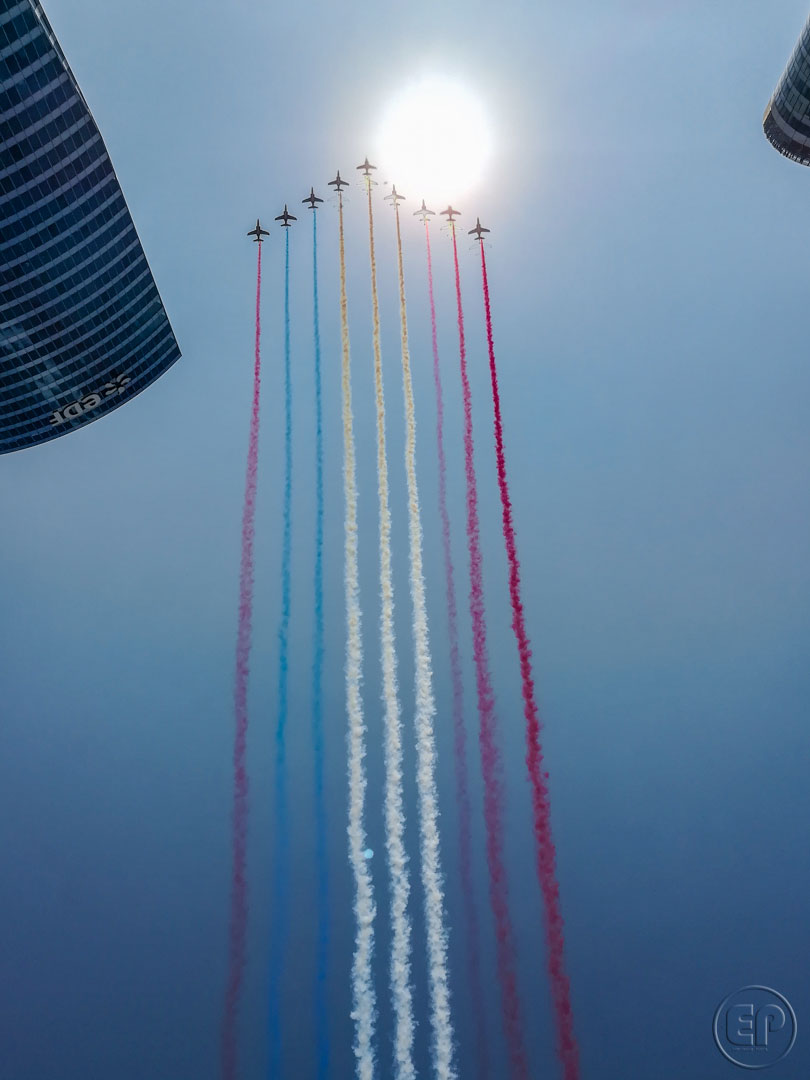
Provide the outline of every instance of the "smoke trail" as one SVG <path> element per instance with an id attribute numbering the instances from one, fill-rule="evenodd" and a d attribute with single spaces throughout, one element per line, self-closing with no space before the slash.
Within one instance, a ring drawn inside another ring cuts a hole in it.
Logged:
<path id="1" fill-rule="evenodd" d="M 422 530 L 415 462 L 415 413 L 409 351 L 401 233 L 398 204 L 395 200 L 403 384 L 406 424 L 405 461 L 409 502 L 410 586 L 413 610 L 412 628 L 415 658 L 417 781 L 420 812 L 421 870 L 424 891 L 433 1033 L 434 1070 L 438 1080 L 452 1080 L 456 1075 L 453 1065 L 453 1037 L 447 967 L 447 936 L 444 924 L 443 882 L 440 861 L 437 794 L 435 778 L 436 753 L 433 726 L 435 710 L 422 558 Z"/>
<path id="2" fill-rule="evenodd" d="M 342 409 L 344 452 L 345 533 L 344 537 L 346 622 L 347 626 L 346 685 L 348 718 L 349 852 L 355 887 L 354 913 L 356 926 L 352 973 L 353 1020 L 355 1024 L 355 1054 L 358 1080 L 373 1080 L 374 1072 L 373 1040 L 375 1017 L 375 999 L 371 967 L 374 939 L 375 909 L 371 876 L 364 854 L 366 843 L 364 812 L 366 785 L 365 765 L 365 730 L 360 689 L 362 666 L 361 615 L 358 585 L 357 507 L 356 466 L 352 411 L 350 347 L 347 307 L 344 232 L 342 196 L 338 188 L 339 212 L 340 299 L 342 350 Z"/>
<path id="3" fill-rule="evenodd" d="M 526 762 L 531 782 L 535 837 L 537 844 L 537 869 L 545 905 L 549 974 L 554 1004 L 559 1055 L 563 1064 L 565 1080 L 576 1080 L 579 1075 L 578 1048 L 574 1033 L 569 982 L 564 963 L 564 934 L 555 864 L 556 856 L 551 829 L 549 793 L 542 767 L 543 757 L 540 741 L 540 727 L 531 662 L 531 649 L 525 624 L 520 584 L 520 568 L 517 554 L 505 460 L 500 399 L 494 349 L 490 301 L 484 248 L 481 242 L 481 264 L 492 394 L 498 482 L 502 506 L 503 531 L 509 567 L 509 588 L 513 617 L 512 624 L 518 647 L 523 693 L 527 748 Z"/>
<path id="4" fill-rule="evenodd" d="M 322 685 L 324 649 L 323 582 L 323 538 L 324 524 L 322 391 L 318 288 L 317 236 L 317 211 L 313 209 L 313 303 L 315 396 L 316 516 L 314 585 L 315 617 L 313 652 L 313 689 L 312 726 L 313 730 L 318 919 L 317 942 L 315 1012 L 317 1039 L 317 1077 L 326 1080 L 329 1071 L 330 1049 L 326 990 L 329 932 L 327 835 L 323 785 L 324 771 Z"/>
<path id="5" fill-rule="evenodd" d="M 281 614 L 278 634 L 279 644 L 278 705 L 275 745 L 275 817 L 277 842 L 273 868 L 273 903 L 272 907 L 269 1014 L 270 1077 L 281 1076 L 281 983 L 285 961 L 288 920 L 289 834 L 287 797 L 286 754 L 286 729 L 288 714 L 288 643 L 291 600 L 292 407 L 290 348 L 289 275 L 289 227 L 285 232 L 284 337 L 284 400 L 285 418 L 284 441 L 284 479 L 281 576 L 282 591 Z"/>
<path id="6" fill-rule="evenodd" d="M 463 682 L 459 647 L 455 577 L 450 536 L 450 524 L 447 503 L 447 482 L 444 440 L 444 407 L 438 348 L 429 224 L 426 216 L 425 221 L 426 256 L 433 356 L 433 369 L 437 412 L 436 435 L 439 481 L 439 507 L 446 586 L 446 599 L 452 688 L 455 774 L 459 821 L 460 872 L 466 935 L 466 952 L 469 971 L 474 1023 L 476 1031 L 476 1068 L 480 1080 L 486 1080 L 489 1075 L 489 1059 L 479 957 L 478 932 L 479 921 L 472 876 L 471 819 L 466 740 L 463 701 Z"/>
<path id="7" fill-rule="evenodd" d="M 385 785 L 385 822 L 391 893 L 392 950 L 390 971 L 395 1018 L 394 1052 L 397 1080 L 412 1080 L 415 1074 L 412 1058 L 413 1034 L 412 999 L 410 983 L 410 927 L 407 911 L 409 888 L 407 860 L 403 839 L 404 823 L 402 780 L 402 740 L 398 698 L 393 620 L 393 590 L 391 574 L 390 521 L 385 433 L 385 410 L 382 377 L 379 316 L 371 184 L 367 181 L 370 261 L 372 300 L 375 395 L 376 401 L 381 613 L 380 625 L 383 681 L 386 780 Z"/>
<path id="8" fill-rule="evenodd" d="M 238 624 L 234 700 L 235 708 L 233 838 L 233 853 L 229 947 L 229 971 L 226 989 L 222 1031 L 221 1058 L 223 1080 L 237 1080 L 237 1045 L 236 1024 L 238 1007 L 244 975 L 247 921 L 246 849 L 248 806 L 248 778 L 246 768 L 246 742 L 248 723 L 247 697 L 251 643 L 254 570 L 253 549 L 257 476 L 261 366 L 260 349 L 261 243 L 257 243 L 257 262 L 254 379 L 243 509 Z"/>
<path id="9" fill-rule="evenodd" d="M 487 650 L 486 631 L 472 424 L 471 394 L 466 361 L 466 351 L 458 258 L 454 227 L 452 233 L 458 321 L 460 366 L 464 409 L 464 435 L 467 511 L 467 533 L 470 564 L 470 607 L 473 629 L 473 645 L 479 713 L 479 742 L 484 783 L 484 804 L 487 856 L 490 878 L 490 898 L 495 921 L 497 966 L 501 991 L 503 1019 L 512 1075 L 520 1080 L 528 1080 L 528 1067 L 516 979 L 514 937 L 508 903 L 508 888 L 503 859 L 503 781 L 500 752 L 496 740 L 496 717 Z"/>

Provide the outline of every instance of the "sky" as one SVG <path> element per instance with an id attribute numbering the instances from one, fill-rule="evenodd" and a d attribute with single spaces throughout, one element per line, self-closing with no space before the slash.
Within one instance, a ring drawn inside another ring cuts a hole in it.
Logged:
<path id="1" fill-rule="evenodd" d="M 227 956 L 234 661 L 241 511 L 251 389 L 255 252 L 244 234 L 259 214 L 265 221 L 372 153 L 386 98 L 422 72 L 451 75 L 476 91 L 493 119 L 493 156 L 481 186 L 458 201 L 469 229 L 478 215 L 492 230 L 487 250 L 511 485 L 550 780 L 566 946 L 583 1077 L 605 1080 L 717 1080 L 737 1074 L 711 1041 L 715 1006 L 745 984 L 771 985 L 789 998 L 801 1027 L 810 1009 L 806 907 L 810 870 L 806 838 L 810 614 L 806 233 L 810 227 L 810 172 L 777 155 L 762 135 L 761 116 L 807 15 L 798 0 L 536 4 L 274 5 L 50 0 L 44 6 L 105 139 L 184 356 L 139 398 L 77 433 L 2 459 L 0 813 L 0 972 L 6 990 L 0 1023 L 1 1073 L 15 1080 L 173 1080 L 216 1076 Z M 314 494 L 310 223 L 303 210 L 291 234 L 294 477 L 290 735 L 294 915 L 283 989 L 285 1075 L 314 1076 L 314 816 L 310 727 Z M 265 1077 L 273 815 L 272 776 L 282 498 L 282 245 L 277 231 L 264 247 L 264 372 L 257 522 L 256 614 L 250 702 L 249 958 L 239 1031 L 244 1080 Z M 558 1076 L 544 959 L 541 900 L 533 869 L 517 659 L 511 632 L 495 467 L 477 250 L 463 241 L 460 256 L 468 329 L 491 655 L 507 781 L 507 859 L 532 1077 Z M 335 1077 L 352 1076 L 349 968 L 353 937 L 346 808 L 337 211 L 328 203 L 319 213 L 326 456 L 326 775 L 331 883 L 330 1015 Z M 475 1035 L 465 974 L 435 455 L 430 336 L 418 191 L 405 191 L 404 246 L 418 429 L 417 449 L 437 698 L 438 775 L 459 1075 L 473 1076 Z M 392 1077 L 383 847 L 370 305 L 363 192 L 355 185 L 345 211 L 357 442 L 369 784 L 367 823 L 378 902 L 379 1076 Z M 464 483 L 451 256 L 447 237 L 435 235 L 434 253 L 472 774 L 477 888 L 492 1056 L 505 1069 L 484 856 L 469 623 L 465 608 Z M 377 203 L 401 688 L 406 715 L 412 696 L 398 315 L 391 211 Z M 419 1075 L 430 1076 L 426 977 L 416 888 L 414 970 Z M 416 876 L 416 797 L 411 744 L 406 751 L 407 842 Z M 801 1033 L 774 1075 L 792 1080 L 810 1073 L 810 1053 Z"/>

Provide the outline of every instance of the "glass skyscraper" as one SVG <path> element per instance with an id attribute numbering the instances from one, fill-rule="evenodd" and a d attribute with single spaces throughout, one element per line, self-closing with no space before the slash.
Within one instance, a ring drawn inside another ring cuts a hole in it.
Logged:
<path id="1" fill-rule="evenodd" d="M 181 355 L 111 162 L 100 133 L 38 0 L 0 0 L 0 453 L 32 446 L 87 424 L 129 400 L 157 378 Z"/>
<path id="2" fill-rule="evenodd" d="M 810 18 L 808 20 L 766 110 L 763 123 L 765 135 L 774 147 L 785 156 L 803 165 L 810 165 Z"/>

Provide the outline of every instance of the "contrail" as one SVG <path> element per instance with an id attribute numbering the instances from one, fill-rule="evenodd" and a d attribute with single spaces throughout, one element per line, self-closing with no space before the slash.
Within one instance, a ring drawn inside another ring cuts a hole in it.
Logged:
<path id="1" fill-rule="evenodd" d="M 355 1041 L 356 1073 L 358 1080 L 374 1080 L 373 1042 L 375 1019 L 375 999 L 371 964 L 373 951 L 375 906 L 371 876 L 365 855 L 366 841 L 364 818 L 366 783 L 365 764 L 365 731 L 361 695 L 362 661 L 361 610 L 359 601 L 356 466 L 352 411 L 350 346 L 347 307 L 344 232 L 342 195 L 338 187 L 339 223 L 340 294 L 342 350 L 342 408 L 344 451 L 344 485 L 345 517 L 344 521 L 345 595 L 347 633 L 346 669 L 347 710 L 348 714 L 349 852 L 355 887 L 355 943 L 352 968 L 352 1018 L 355 1024 Z"/>
<path id="2" fill-rule="evenodd" d="M 579 1076 L 578 1047 L 574 1033 L 569 981 L 564 964 L 564 930 L 559 899 L 559 887 L 556 876 L 556 856 L 551 827 L 549 794 L 543 767 L 543 756 L 540 741 L 540 726 L 531 661 L 531 647 L 526 629 L 520 583 L 520 568 L 517 553 L 505 459 L 499 388 L 494 350 L 490 298 L 483 241 L 481 247 L 481 264 L 493 406 L 494 428 L 498 481 L 502 506 L 503 532 L 509 567 L 509 588 L 513 617 L 512 624 L 518 648 L 526 725 L 527 754 L 526 759 L 532 791 L 534 829 L 537 846 L 537 869 L 544 900 L 549 972 L 557 1030 L 558 1053 L 563 1064 L 565 1080 L 576 1080 Z"/>
<path id="3" fill-rule="evenodd" d="M 393 591 L 391 570 L 390 521 L 385 431 L 385 408 L 383 390 L 371 182 L 367 179 L 370 264 L 372 299 L 375 394 L 376 402 L 381 612 L 380 626 L 383 680 L 386 779 L 385 784 L 385 822 L 391 893 L 392 949 L 390 970 L 395 1020 L 394 1050 L 397 1080 L 411 1080 L 416 1076 L 412 1058 L 413 1036 L 412 996 L 410 982 L 410 925 L 407 912 L 409 889 L 407 858 L 403 840 L 404 828 L 402 765 L 402 737 L 398 696 L 393 618 Z"/>
<path id="4" fill-rule="evenodd" d="M 496 714 L 488 659 L 485 615 L 472 422 L 471 393 L 467 368 L 463 313 L 455 227 L 451 224 L 457 304 L 460 366 L 463 396 L 468 549 L 470 561 L 470 607 L 473 630 L 473 644 L 479 716 L 479 742 L 484 783 L 484 805 L 487 857 L 490 879 L 490 898 L 495 921 L 497 966 L 501 991 L 503 1019 L 510 1062 L 511 1077 L 528 1080 L 529 1075 L 516 978 L 514 934 L 509 910 L 508 887 L 503 858 L 503 773 L 500 751 L 496 741 Z"/>
<path id="5" fill-rule="evenodd" d="M 278 635 L 279 645 L 278 704 L 275 744 L 275 817 L 277 844 L 273 866 L 273 896 L 271 934 L 269 1023 L 270 1077 L 281 1077 L 281 982 L 284 969 L 288 928 L 289 833 L 288 817 L 286 761 L 286 728 L 288 716 L 288 646 L 291 603 L 292 419 L 292 399 L 290 349 L 289 272 L 289 228 L 285 228 L 284 335 L 284 478 L 281 575 L 282 593 L 281 612 Z"/>
<path id="6" fill-rule="evenodd" d="M 435 710 L 422 558 L 422 530 L 415 460 L 416 433 L 414 401 L 410 362 L 400 220 L 398 200 L 394 198 L 395 207 L 401 331 L 402 370 L 406 425 L 405 463 L 407 480 L 409 523 L 410 587 L 413 611 L 412 626 L 415 660 L 417 783 L 420 813 L 421 867 L 426 921 L 433 1036 L 434 1070 L 438 1080 L 452 1080 L 456 1075 L 453 1063 L 453 1036 L 447 966 L 447 933 L 445 927 L 443 885 L 440 856 L 438 821 L 438 799 L 435 777 L 436 752 L 433 725 Z"/>
<path id="7" fill-rule="evenodd" d="M 329 1074 L 330 1048 L 326 985 L 329 942 L 329 891 L 326 818 L 323 787 L 324 771 L 322 682 L 324 651 L 323 577 L 323 548 L 324 514 L 322 396 L 321 356 L 318 293 L 317 213 L 313 206 L 313 316 L 314 338 L 316 495 L 315 559 L 314 580 L 315 617 L 312 678 L 313 682 L 312 727 L 313 732 L 318 916 L 315 1009 L 317 1040 L 317 1077 L 326 1080 Z"/>
<path id="8" fill-rule="evenodd" d="M 222 1073 L 224 1080 L 237 1080 L 237 1014 L 245 967 L 247 915 L 246 850 L 248 810 L 248 777 L 246 769 L 246 742 L 248 723 L 247 698 L 252 631 L 252 613 L 254 574 L 253 549 L 257 480 L 261 363 L 260 351 L 261 243 L 259 241 L 257 255 L 254 380 L 247 460 L 242 529 L 238 624 L 234 700 L 235 708 L 233 838 L 233 853 L 229 947 L 229 971 L 226 989 L 221 1042 Z"/>
<path id="9" fill-rule="evenodd" d="M 471 815 L 463 694 L 463 679 L 460 658 L 454 564 L 452 555 L 447 497 L 446 459 L 444 441 L 444 406 L 438 347 L 429 224 L 426 216 L 424 220 L 426 245 L 428 290 L 430 311 L 436 408 L 436 436 L 438 467 L 439 508 L 445 573 L 454 737 L 454 754 L 457 800 L 459 811 L 459 847 L 461 888 L 463 900 L 467 959 L 476 1039 L 476 1069 L 479 1080 L 486 1080 L 489 1076 L 489 1059 L 479 957 L 479 921 L 472 875 Z"/>

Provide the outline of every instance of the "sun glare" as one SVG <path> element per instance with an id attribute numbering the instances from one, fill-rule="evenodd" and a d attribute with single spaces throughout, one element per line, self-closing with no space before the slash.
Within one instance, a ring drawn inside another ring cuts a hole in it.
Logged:
<path id="1" fill-rule="evenodd" d="M 383 116 L 378 135 L 379 178 L 393 182 L 409 199 L 441 202 L 457 200 L 475 188 L 482 180 L 491 149 L 489 120 L 479 100 L 462 84 L 445 78 L 433 77 L 424 79 L 406 88 L 390 103 Z"/>

